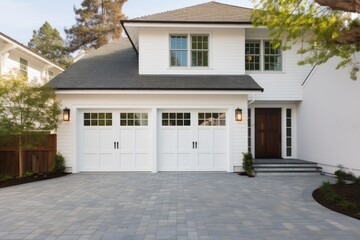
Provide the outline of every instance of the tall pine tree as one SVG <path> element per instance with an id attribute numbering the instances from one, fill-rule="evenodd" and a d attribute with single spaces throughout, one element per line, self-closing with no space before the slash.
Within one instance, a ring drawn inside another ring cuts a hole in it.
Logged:
<path id="1" fill-rule="evenodd" d="M 76 24 L 69 29 L 65 29 L 69 46 L 68 46 L 70 53 L 80 49 L 97 48 L 108 43 L 110 41 L 121 38 L 122 27 L 119 21 L 126 18 L 122 11 L 122 7 L 127 0 L 83 0 L 80 8 L 74 8 L 74 11 L 77 16 L 76 19 Z"/>
<path id="2" fill-rule="evenodd" d="M 65 42 L 60 35 L 60 34 L 56 28 L 52 28 L 52 26 L 46 21 L 40 28 L 38 31 L 34 30 L 32 38 L 28 44 L 28 47 L 36 52 L 49 59 L 57 63 L 63 67 L 68 67 L 72 62 L 72 58 L 67 51 L 65 46 Z"/>

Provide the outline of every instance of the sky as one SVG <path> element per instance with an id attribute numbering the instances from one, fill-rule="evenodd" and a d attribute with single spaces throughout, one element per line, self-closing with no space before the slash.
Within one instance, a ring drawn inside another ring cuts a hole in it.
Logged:
<path id="1" fill-rule="evenodd" d="M 82 0 L 0 0 L 0 32 L 5 34 L 26 45 L 29 41 L 31 39 L 33 30 L 38 30 L 46 20 L 47 21 L 60 32 L 63 38 L 65 38 L 64 28 L 70 28 L 75 22 L 75 15 L 73 9 L 75 5 L 78 9 L 80 7 Z M 160 12 L 194 5 L 210 1 L 211 0 L 130 0 L 123 6 L 123 12 L 128 18 L 132 18 Z M 254 5 L 248 0 L 218 0 L 218 2 L 246 7 L 251 7 Z"/>

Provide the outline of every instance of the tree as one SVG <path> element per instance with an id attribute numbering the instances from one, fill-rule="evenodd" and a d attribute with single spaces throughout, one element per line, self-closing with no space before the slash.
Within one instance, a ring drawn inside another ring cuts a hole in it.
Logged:
<path id="1" fill-rule="evenodd" d="M 81 5 L 81 8 L 78 9 L 74 7 L 74 11 L 77 16 L 76 19 L 76 24 L 69 29 L 64 29 L 67 35 L 67 39 L 69 43 L 68 47 L 71 53 L 79 49 L 96 48 L 106 44 L 112 40 L 121 38 L 122 28 L 119 20 L 125 19 L 125 15 L 122 12 L 122 7 L 127 0 L 84 0 Z"/>
<path id="2" fill-rule="evenodd" d="M 14 75 L 0 76 L 0 139 L 2 142 L 10 141 L 15 137 L 18 143 L 19 161 L 19 176 L 23 176 L 24 166 L 24 161 L 23 150 L 30 147 L 33 143 L 40 140 L 51 131 L 57 128 L 59 121 L 59 116 L 61 112 L 59 105 L 57 101 L 54 89 L 47 85 L 33 85 L 28 83 L 26 79 L 22 74 Z"/>
<path id="3" fill-rule="evenodd" d="M 66 68 L 72 63 L 72 58 L 66 50 L 65 42 L 56 28 L 52 28 L 52 26 L 46 21 L 40 28 L 38 31 L 34 30 L 32 38 L 28 44 L 28 47 L 36 52 L 49 59 Z"/>
<path id="4" fill-rule="evenodd" d="M 252 16 L 253 23 L 257 26 L 266 25 L 269 30 L 275 47 L 279 47 L 282 39 L 282 46 L 283 50 L 290 49 L 292 45 L 298 41 L 302 41 L 302 46 L 298 53 L 303 54 L 303 58 L 298 64 L 307 64 L 318 65 L 326 62 L 332 57 L 337 56 L 342 59 L 336 68 L 351 66 L 350 77 L 355 81 L 360 67 L 359 61 L 355 57 L 355 53 L 360 52 L 360 20 L 350 12 L 359 12 L 360 8 L 360 0 L 352 0 L 348 1 L 342 0 L 335 1 L 331 0 L 255 0 L 255 7 Z"/>

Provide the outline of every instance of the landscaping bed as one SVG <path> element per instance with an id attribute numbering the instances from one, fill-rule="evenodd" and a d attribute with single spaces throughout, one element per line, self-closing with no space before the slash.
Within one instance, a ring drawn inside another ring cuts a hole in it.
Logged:
<path id="1" fill-rule="evenodd" d="M 322 190 L 322 188 L 316 189 L 313 193 L 313 198 L 319 203 L 325 207 L 334 211 L 360 220 L 360 184 L 331 184 L 329 186 L 337 196 L 340 196 L 340 198 L 336 198 L 332 201 L 326 193 L 327 192 Z M 341 198 L 347 202 L 353 203 L 351 204 L 343 204 L 344 201 L 338 200 Z"/>
<path id="2" fill-rule="evenodd" d="M 68 175 L 69 173 L 45 173 L 39 174 L 41 173 L 37 174 L 33 174 L 32 176 L 26 176 L 19 178 L 20 177 L 15 177 L 11 178 L 7 176 L 5 177 L 0 178 L 0 188 L 2 188 L 17 185 L 26 183 L 39 181 L 56 178 Z"/>

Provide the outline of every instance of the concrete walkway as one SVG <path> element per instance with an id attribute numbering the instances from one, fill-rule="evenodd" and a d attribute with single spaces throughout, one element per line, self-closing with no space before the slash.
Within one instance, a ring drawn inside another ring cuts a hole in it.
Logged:
<path id="1" fill-rule="evenodd" d="M 76 174 L 57 179 L 0 189 L 0 239 L 115 239 L 249 239 L 253 240 L 272 239 L 307 239 L 345 240 L 352 239 L 360 240 L 360 221 L 330 211 L 315 202 L 311 196 L 312 190 L 329 178 L 322 176 L 296 177 L 263 177 L 249 178 L 230 173 L 94 173 Z"/>

